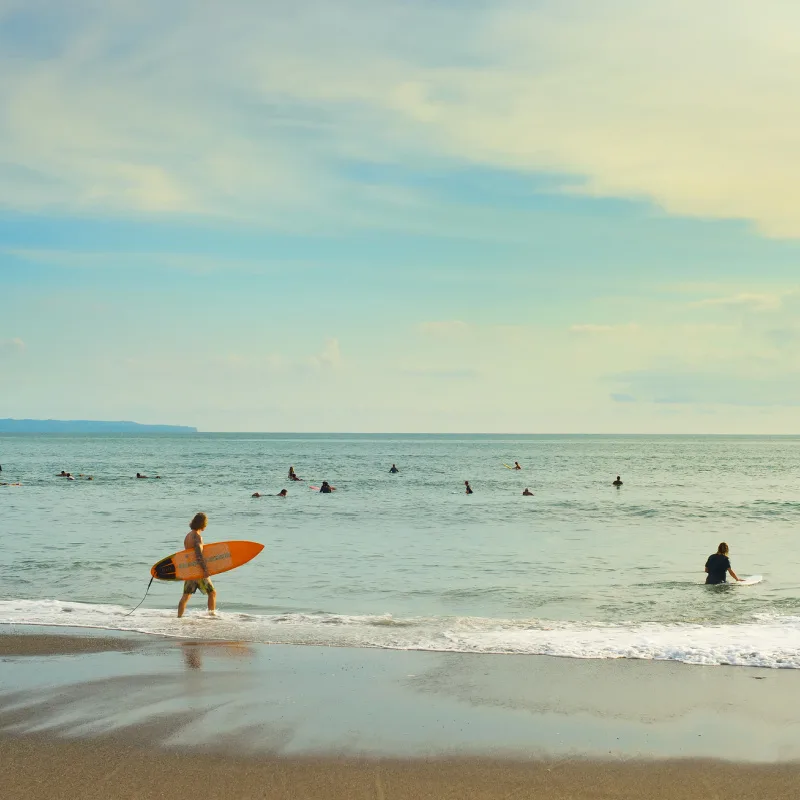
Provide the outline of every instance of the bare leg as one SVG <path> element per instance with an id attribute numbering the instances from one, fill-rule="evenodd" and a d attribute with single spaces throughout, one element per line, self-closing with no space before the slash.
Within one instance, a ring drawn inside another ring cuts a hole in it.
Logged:
<path id="1" fill-rule="evenodd" d="M 183 594 L 179 603 L 177 616 L 179 618 L 183 616 L 185 609 L 191 594 Z"/>
<path id="2" fill-rule="evenodd" d="M 217 592 L 213 591 L 208 593 L 208 601 L 207 605 L 209 613 L 214 613 L 216 610 L 216 593 Z"/>

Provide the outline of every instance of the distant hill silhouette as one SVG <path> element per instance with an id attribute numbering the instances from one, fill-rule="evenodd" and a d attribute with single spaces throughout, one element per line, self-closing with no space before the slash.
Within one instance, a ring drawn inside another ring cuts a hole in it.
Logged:
<path id="1" fill-rule="evenodd" d="M 126 421 L 63 420 L 10 419 L 0 419 L 0 433 L 114 433 L 197 433 L 196 427 L 165 425 L 149 425 Z"/>

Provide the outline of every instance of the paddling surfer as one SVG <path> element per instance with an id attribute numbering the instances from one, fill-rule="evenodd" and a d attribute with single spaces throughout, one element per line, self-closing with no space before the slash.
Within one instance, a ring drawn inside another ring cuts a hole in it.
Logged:
<path id="1" fill-rule="evenodd" d="M 727 543 L 721 542 L 718 547 L 717 553 L 709 556 L 705 565 L 705 572 L 707 573 L 706 584 L 715 584 L 726 583 L 726 573 L 729 573 L 734 580 L 738 582 L 741 581 L 732 569 L 729 558 L 729 547 Z"/>
<path id="2" fill-rule="evenodd" d="M 198 562 L 202 568 L 204 578 L 184 581 L 183 594 L 179 603 L 177 617 L 182 617 L 189 599 L 198 589 L 208 597 L 207 605 L 209 613 L 213 615 L 216 611 L 216 591 L 210 579 L 206 562 L 203 553 L 203 546 L 202 533 L 207 525 L 207 517 L 205 513 L 197 513 L 190 523 L 191 530 L 184 539 L 184 549 L 194 549 Z"/>

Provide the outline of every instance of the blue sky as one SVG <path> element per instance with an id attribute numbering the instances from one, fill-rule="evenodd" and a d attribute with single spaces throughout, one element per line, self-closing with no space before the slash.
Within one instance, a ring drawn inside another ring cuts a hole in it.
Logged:
<path id="1" fill-rule="evenodd" d="M 128 0 L 0 0 L 0 416 L 115 419 L 192 424 L 204 430 L 800 433 L 800 206 L 796 201 L 800 175 L 800 13 L 791 4 L 665 0 L 443 2 L 307 1 L 290 10 L 285 3 Z"/>

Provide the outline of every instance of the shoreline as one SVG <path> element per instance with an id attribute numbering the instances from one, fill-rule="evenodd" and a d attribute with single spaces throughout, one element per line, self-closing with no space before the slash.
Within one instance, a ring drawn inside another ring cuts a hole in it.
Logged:
<path id="1" fill-rule="evenodd" d="M 208 800 L 236 797 L 406 800 L 410 798 L 489 800 L 512 797 L 546 797 L 550 800 L 641 800 L 690 800 L 731 786 L 737 796 L 769 800 L 792 796 L 800 779 L 800 724 L 786 700 L 800 685 L 795 671 L 690 666 L 665 662 L 573 660 L 543 656 L 470 655 L 182 640 L 123 632 L 113 635 L 64 628 L 46 634 L 20 626 L 0 626 L 0 758 L 13 765 L 3 783 L 10 797 L 144 800 L 199 791 Z"/>
<path id="2" fill-rule="evenodd" d="M 193 640 L 124 633 L 111 635 L 66 628 L 45 634 L 22 626 L 0 627 L 0 732 L 19 734 L 55 732 L 63 736 L 89 737 L 148 728 L 154 746 L 172 748 L 200 748 L 207 752 L 379 758 L 460 757 L 635 759 L 707 758 L 756 763 L 800 762 L 800 723 L 786 701 L 800 686 L 797 670 L 702 666 L 622 659 L 598 661 L 537 656 L 463 654 Z"/>

